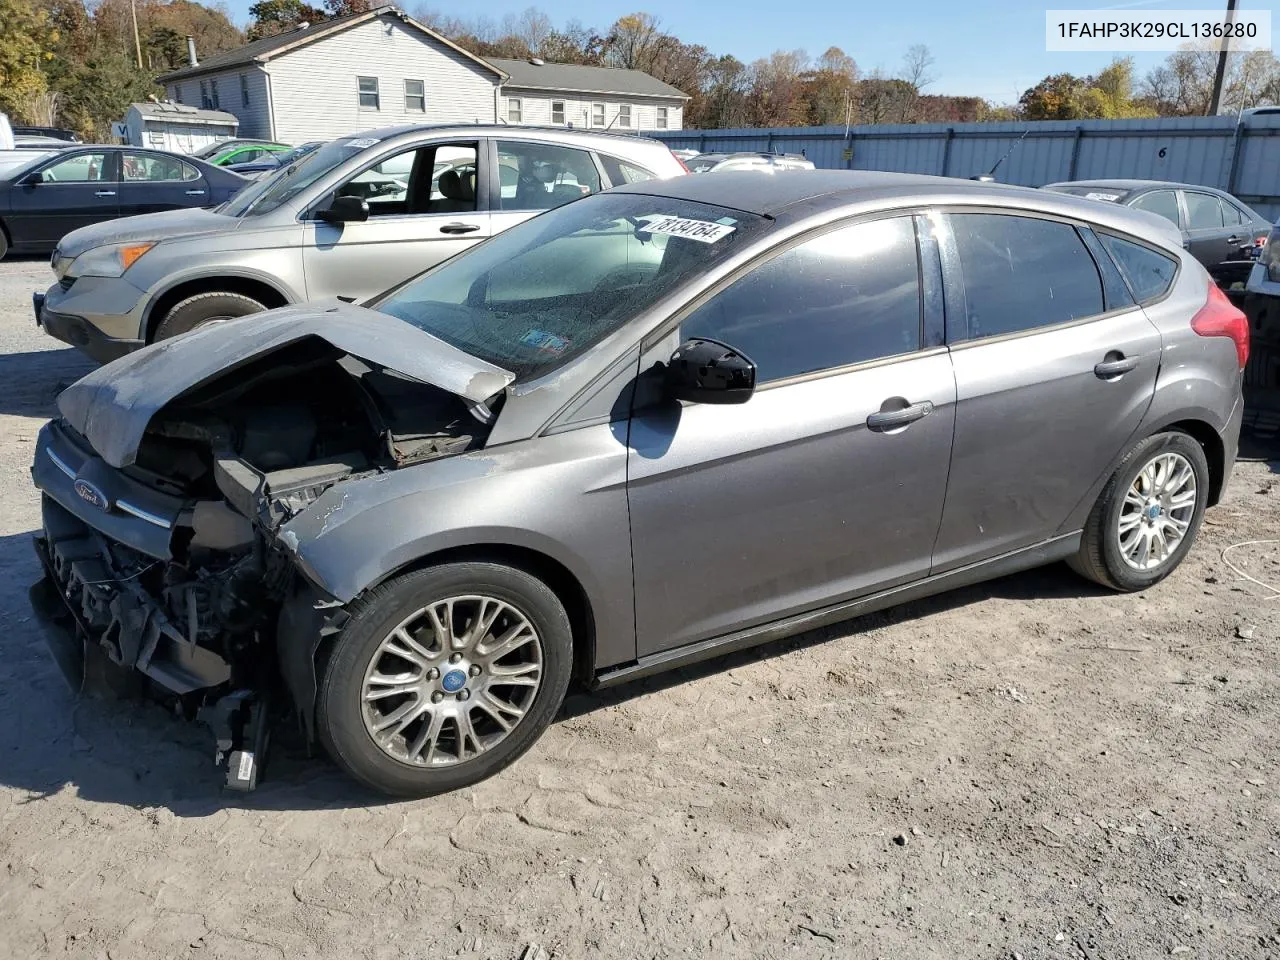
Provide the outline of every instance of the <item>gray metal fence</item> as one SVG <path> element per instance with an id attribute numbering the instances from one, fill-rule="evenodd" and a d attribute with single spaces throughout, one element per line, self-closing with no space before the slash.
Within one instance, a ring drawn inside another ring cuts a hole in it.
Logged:
<path id="1" fill-rule="evenodd" d="M 820 168 L 893 171 L 965 177 L 986 173 L 1012 148 L 995 176 L 1001 181 L 1037 187 L 1055 181 L 1106 178 L 1132 178 L 1181 181 L 1224 188 L 1272 219 L 1280 217 L 1280 115 L 1235 118 L 1231 117 L 1175 118 L 1144 120 L 896 125 L 789 128 L 661 131 L 647 133 L 675 147 L 708 151 L 756 151 L 802 153 Z"/>

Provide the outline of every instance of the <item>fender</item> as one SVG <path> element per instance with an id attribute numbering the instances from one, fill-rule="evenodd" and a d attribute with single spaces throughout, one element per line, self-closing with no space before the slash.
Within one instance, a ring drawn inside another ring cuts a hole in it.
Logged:
<path id="1" fill-rule="evenodd" d="M 306 298 L 280 280 L 278 276 L 250 267 L 237 265 L 222 267 L 193 267 L 167 277 L 164 285 L 148 291 L 142 317 L 142 331 L 150 329 L 151 318 L 154 305 L 175 288 L 193 281 L 209 281 L 224 277 L 253 280 L 276 291 L 287 304 L 302 302 Z"/>

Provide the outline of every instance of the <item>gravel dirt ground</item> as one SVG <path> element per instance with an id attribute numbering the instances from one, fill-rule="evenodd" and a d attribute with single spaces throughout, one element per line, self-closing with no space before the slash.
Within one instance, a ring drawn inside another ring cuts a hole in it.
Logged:
<path id="1" fill-rule="evenodd" d="M 634 958 L 667 957 L 1229 958 L 1280 955 L 1280 635 L 1280 462 L 1265 448 L 1238 465 L 1226 502 L 1212 511 L 1186 564 L 1146 595 L 1102 593 L 1059 566 L 968 589 L 603 695 L 573 694 L 560 720 L 516 767 L 475 788 L 427 801 L 386 804 L 286 739 L 273 754 L 266 782 L 253 795 L 222 794 L 207 733 L 147 704 L 76 701 L 48 656 L 27 607 L 26 590 L 38 571 L 29 543 L 39 504 L 27 473 L 34 436 L 58 390 L 90 366 L 35 330 L 28 295 L 51 280 L 43 260 L 0 264 L 0 915 L 0 957 L 153 958 Z"/>

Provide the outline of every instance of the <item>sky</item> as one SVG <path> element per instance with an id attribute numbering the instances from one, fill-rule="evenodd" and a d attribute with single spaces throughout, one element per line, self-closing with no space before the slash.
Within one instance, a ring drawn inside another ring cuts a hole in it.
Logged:
<path id="1" fill-rule="evenodd" d="M 663 28 L 688 43 L 701 43 L 717 54 L 729 53 L 746 63 L 780 49 L 803 49 L 815 57 L 834 44 L 854 58 L 863 74 L 879 67 L 891 75 L 900 69 L 904 52 L 915 43 L 927 45 L 936 61 L 931 71 L 935 79 L 926 92 L 956 95 L 975 95 L 997 103 L 1011 103 L 1047 74 L 1069 72 L 1082 75 L 1097 72 L 1118 54 L 1045 52 L 1045 9 L 1226 9 L 1224 0 L 1061 0 L 1043 4 L 1004 0 L 712 0 L 487 0 L 460 8 L 445 2 L 425 4 L 466 16 L 481 12 L 495 20 L 536 5 L 558 25 L 574 18 L 602 32 L 619 16 L 641 9 L 658 17 Z M 1277 0 L 1240 0 L 1239 9 L 1269 9 L 1280 26 Z M 1133 54 L 1139 75 L 1164 60 L 1168 54 Z M 244 25 L 252 0 L 227 0 L 233 19 Z M 419 7 L 420 0 L 397 0 L 412 15 Z"/>

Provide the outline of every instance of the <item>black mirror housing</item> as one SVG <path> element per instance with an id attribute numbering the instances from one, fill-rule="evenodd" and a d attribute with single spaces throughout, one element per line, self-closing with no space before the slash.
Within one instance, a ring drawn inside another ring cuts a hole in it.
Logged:
<path id="1" fill-rule="evenodd" d="M 756 382 L 756 364 L 732 346 L 715 340 L 696 338 L 684 342 L 672 355 L 666 369 L 666 384 L 668 395 L 676 399 L 699 403 L 738 404 L 747 402 L 754 393 Z"/>
<path id="2" fill-rule="evenodd" d="M 370 214 L 369 205 L 365 199 L 358 197 L 346 195 L 336 196 L 329 208 L 317 211 L 316 216 L 321 220 L 332 223 L 359 222 L 368 221 Z"/>

